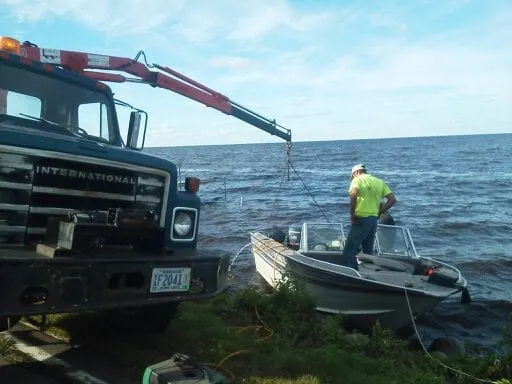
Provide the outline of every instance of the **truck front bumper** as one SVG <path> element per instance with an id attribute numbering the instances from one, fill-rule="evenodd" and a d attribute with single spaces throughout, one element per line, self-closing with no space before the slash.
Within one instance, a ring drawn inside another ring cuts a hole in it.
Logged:
<path id="1" fill-rule="evenodd" d="M 84 256 L 51 258 L 39 255 L 33 251 L 6 249 L 0 248 L 0 316 L 16 316 L 109 309 L 153 304 L 177 301 L 206 299 L 223 292 L 228 286 L 229 256 L 215 251 L 193 250 L 171 255 L 157 255 L 139 254 L 131 252 Z"/>

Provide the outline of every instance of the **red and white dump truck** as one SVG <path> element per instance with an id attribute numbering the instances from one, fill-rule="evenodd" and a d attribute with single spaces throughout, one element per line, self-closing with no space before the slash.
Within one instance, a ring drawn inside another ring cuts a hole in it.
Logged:
<path id="1" fill-rule="evenodd" d="M 125 101 L 117 100 L 105 82 L 131 82 L 169 90 L 242 120 L 286 141 L 289 149 L 291 142 L 291 131 L 232 101 L 223 95 L 165 66 L 140 62 L 141 51 L 135 59 L 45 48 L 6 37 L 0 37 L 0 330 L 8 329 L 23 316 L 42 314 L 96 310 L 105 311 L 117 325 L 135 329 L 163 330 L 169 324 L 178 303 L 184 300 L 206 299 L 221 293 L 227 286 L 228 255 L 197 247 L 200 214 L 199 179 L 189 176 L 182 187 L 178 180 L 177 166 L 172 162 L 143 152 L 148 115 Z M 126 138 L 121 136 L 117 111 L 126 107 L 129 120 Z"/>

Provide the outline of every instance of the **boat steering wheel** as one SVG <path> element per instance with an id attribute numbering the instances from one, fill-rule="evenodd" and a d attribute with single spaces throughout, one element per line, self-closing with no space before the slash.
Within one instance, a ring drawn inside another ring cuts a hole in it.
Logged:
<path id="1" fill-rule="evenodd" d="M 316 243 L 311 246 L 311 250 L 320 251 L 327 251 L 329 247 L 328 246 L 327 244 L 323 243 Z"/>
<path id="2" fill-rule="evenodd" d="M 80 127 L 76 126 L 67 126 L 67 127 L 71 132 L 76 133 L 84 137 L 88 137 L 89 136 L 87 131 L 84 129 Z"/>

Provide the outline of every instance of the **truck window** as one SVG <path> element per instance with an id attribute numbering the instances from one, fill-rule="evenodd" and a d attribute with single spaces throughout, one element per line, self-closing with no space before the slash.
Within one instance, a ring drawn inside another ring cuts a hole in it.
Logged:
<path id="1" fill-rule="evenodd" d="M 79 127 L 87 131 L 89 135 L 95 136 L 109 141 L 110 137 L 109 134 L 108 113 L 106 105 L 102 103 L 90 103 L 86 104 L 81 104 L 78 109 L 78 121 Z"/>
<path id="2" fill-rule="evenodd" d="M 6 98 L 6 110 L 4 113 L 12 115 L 18 115 L 22 113 L 38 117 L 40 117 L 41 111 L 41 100 L 36 97 L 31 96 L 11 91 L 8 91 Z"/>
<path id="3" fill-rule="evenodd" d="M 61 132 L 69 136 L 66 130 L 90 140 L 113 143 L 118 143 L 119 135 L 115 117 L 115 109 L 108 95 L 94 88 L 83 85 L 80 82 L 52 75 L 52 73 L 43 73 L 0 63 L 0 113 L 15 118 L 14 123 L 40 130 L 47 130 L 57 133 Z M 37 121 L 38 117 L 46 121 Z M 58 126 L 53 128 L 52 124 Z"/>

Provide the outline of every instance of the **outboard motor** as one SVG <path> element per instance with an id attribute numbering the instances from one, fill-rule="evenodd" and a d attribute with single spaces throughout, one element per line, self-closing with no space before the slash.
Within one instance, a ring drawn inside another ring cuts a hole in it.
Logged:
<path id="1" fill-rule="evenodd" d="M 379 216 L 378 221 L 379 224 L 390 225 L 395 225 L 395 221 L 394 219 L 389 212 L 385 212 Z"/>
<path id="2" fill-rule="evenodd" d="M 298 250 L 300 246 L 301 236 L 301 226 L 294 225 L 289 227 L 288 232 L 288 237 L 287 246 L 292 249 L 294 250 Z"/>
<path id="3" fill-rule="evenodd" d="M 278 228 L 274 227 L 270 230 L 269 237 L 276 241 L 281 242 L 279 243 L 284 243 L 286 235 L 284 231 L 283 231 Z"/>

